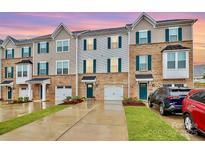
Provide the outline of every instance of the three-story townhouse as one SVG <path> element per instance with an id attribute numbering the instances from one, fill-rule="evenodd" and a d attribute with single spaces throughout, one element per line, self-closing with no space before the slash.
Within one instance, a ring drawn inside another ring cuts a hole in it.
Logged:
<path id="1" fill-rule="evenodd" d="M 76 40 L 75 36 L 79 32 L 71 32 L 64 24 L 60 24 L 55 30 L 52 34 L 47 35 L 38 37 L 32 39 L 33 41 L 33 76 L 32 80 L 26 81 L 32 86 L 33 92 L 33 100 L 56 100 L 56 102 L 64 100 L 68 96 L 72 96 L 76 95 Z"/>
<path id="2" fill-rule="evenodd" d="M 146 100 L 150 92 L 152 92 L 157 88 L 161 86 L 187 86 L 191 88 L 193 87 L 193 33 L 192 35 L 193 24 L 198 20 L 194 19 L 185 19 L 167 20 L 157 21 L 145 13 L 142 13 L 137 19 L 134 23 L 126 25 L 129 30 L 130 43 L 129 48 L 129 80 L 130 97 L 136 97 Z"/>
<path id="3" fill-rule="evenodd" d="M 10 36 L 9 36 L 2 42 L 1 63 L 2 70 L 1 72 L 2 80 L 1 84 L 2 90 L 2 99 L 5 100 L 11 100 L 16 99 L 19 97 L 29 97 L 29 93 L 28 92 L 29 88 L 27 83 L 25 81 L 31 79 L 32 75 L 32 56 L 31 58 L 32 52 L 32 41 L 29 39 L 18 40 Z"/>
<path id="4" fill-rule="evenodd" d="M 2 53 L 2 47 L 1 46 L 3 42 L 4 41 L 0 39 L 0 71 L 1 69 L 1 62 L 2 60 L 1 61 Z M 2 99 L 1 90 L 1 85 L 0 88 L 0 99 Z M 1 82 L 1 72 L 0 74 L 0 84 Z"/>
<path id="5" fill-rule="evenodd" d="M 127 80 L 128 64 L 127 66 L 128 60 L 128 42 L 127 31 L 125 27 L 120 27 L 118 28 L 114 28 L 95 30 L 90 30 L 83 33 L 79 36 L 78 51 L 79 52 L 78 57 L 79 86 L 79 95 L 84 97 L 91 98 L 95 97 L 98 100 L 122 100 L 124 96 L 128 96 L 127 85 L 128 85 Z"/>

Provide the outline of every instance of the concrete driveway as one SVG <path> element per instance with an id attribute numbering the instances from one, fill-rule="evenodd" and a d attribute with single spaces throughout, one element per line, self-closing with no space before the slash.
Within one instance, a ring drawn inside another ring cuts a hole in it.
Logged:
<path id="1" fill-rule="evenodd" d="M 162 116 L 160 115 L 162 119 L 163 119 L 179 132 L 183 135 L 189 140 L 194 141 L 205 141 L 205 137 L 204 137 L 200 135 L 194 135 L 187 133 L 185 129 L 184 130 L 184 126 L 182 114 L 173 114 L 175 115 Z M 152 112 L 153 111 L 158 114 L 159 114 L 159 108 L 155 106 L 155 107 L 152 108 Z"/>
<path id="2" fill-rule="evenodd" d="M 109 103 L 97 102 L 93 103 L 87 102 L 70 107 L 46 117 L 29 124 L 21 127 L 10 132 L 0 136 L 0 140 L 50 140 L 80 140 L 78 141 L 91 140 L 95 141 L 98 140 L 128 140 L 128 135 L 125 115 L 123 106 L 119 103 L 115 104 Z"/>

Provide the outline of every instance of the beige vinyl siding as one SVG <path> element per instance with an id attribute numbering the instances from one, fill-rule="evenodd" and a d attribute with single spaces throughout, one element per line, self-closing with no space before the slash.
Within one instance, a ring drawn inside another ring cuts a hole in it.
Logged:
<path id="1" fill-rule="evenodd" d="M 49 53 L 40 54 L 39 55 L 37 50 L 38 46 L 38 42 L 35 42 L 34 45 L 34 54 L 33 63 L 34 75 L 37 75 L 37 63 L 40 61 L 47 61 L 49 64 L 49 75 L 56 75 L 56 61 L 59 60 L 69 60 L 70 62 L 70 67 L 69 74 L 75 74 L 76 60 L 76 56 L 75 49 L 76 45 L 75 38 L 74 38 L 63 29 L 59 32 L 59 33 L 54 40 L 42 40 L 42 42 L 44 41 L 48 41 L 49 43 Z M 56 50 L 56 40 L 64 40 L 66 39 L 70 39 L 70 45 L 69 52 L 65 52 L 57 53 Z"/>
<path id="2" fill-rule="evenodd" d="M 132 30 L 130 36 L 131 34 L 131 44 L 136 44 L 136 32 L 142 30 L 151 30 L 151 41 L 152 39 L 151 43 L 158 43 L 165 42 L 165 29 L 171 27 L 181 27 L 182 29 L 182 37 L 183 41 L 190 40 L 194 39 L 192 37 L 192 27 L 191 23 L 190 25 L 182 25 L 184 26 L 179 25 L 175 25 L 164 27 L 160 27 L 154 28 L 153 25 L 146 20 L 144 19 L 142 20 L 141 20 L 137 26 Z"/>
<path id="3" fill-rule="evenodd" d="M 122 60 L 122 72 L 128 72 L 128 38 L 126 33 L 119 33 L 115 34 L 109 35 L 104 35 L 94 36 L 97 40 L 97 49 L 92 51 L 84 51 L 83 48 L 83 40 L 88 38 L 90 37 L 83 37 L 79 39 L 78 45 L 78 49 L 79 53 L 78 54 L 78 69 L 79 73 L 83 73 L 83 60 L 92 59 L 96 59 L 96 73 L 107 73 L 107 59 L 116 58 L 121 58 Z M 110 37 L 118 35 L 116 36 L 122 36 L 122 48 L 108 49 L 107 38 Z"/>

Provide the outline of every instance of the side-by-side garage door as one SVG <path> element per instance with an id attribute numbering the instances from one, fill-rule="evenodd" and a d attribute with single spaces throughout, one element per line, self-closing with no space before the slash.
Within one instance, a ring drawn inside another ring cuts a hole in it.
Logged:
<path id="1" fill-rule="evenodd" d="M 71 86 L 56 86 L 55 91 L 55 100 L 58 101 L 63 101 L 67 96 L 71 96 L 72 94 L 72 90 Z"/>
<path id="2" fill-rule="evenodd" d="M 105 85 L 104 88 L 104 100 L 115 100 L 113 101 L 117 100 L 115 101 L 119 100 L 123 100 L 123 85 Z"/>

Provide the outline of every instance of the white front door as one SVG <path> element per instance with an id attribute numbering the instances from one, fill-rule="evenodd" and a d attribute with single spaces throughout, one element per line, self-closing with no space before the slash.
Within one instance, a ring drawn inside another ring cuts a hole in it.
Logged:
<path id="1" fill-rule="evenodd" d="M 28 88 L 26 87 L 23 87 L 19 88 L 19 97 L 28 97 L 29 96 L 28 93 Z"/>
<path id="2" fill-rule="evenodd" d="M 105 85 L 104 88 L 104 100 L 123 100 L 123 85 Z"/>
<path id="3" fill-rule="evenodd" d="M 56 86 L 55 91 L 55 100 L 58 101 L 62 101 L 68 96 L 72 96 L 72 88 L 69 86 Z"/>

